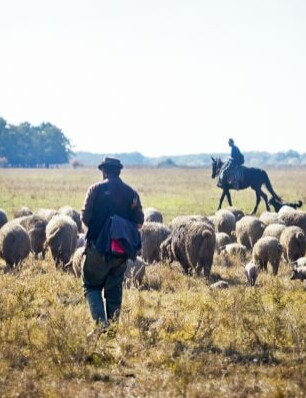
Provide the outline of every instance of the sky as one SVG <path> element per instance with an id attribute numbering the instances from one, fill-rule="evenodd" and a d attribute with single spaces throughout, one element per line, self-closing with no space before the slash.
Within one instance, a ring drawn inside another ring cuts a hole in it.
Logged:
<path id="1" fill-rule="evenodd" d="M 98 153 L 140 152 L 146 156 L 153 156 L 229 152 L 228 138 L 232 137 L 242 152 L 255 151 L 277 152 L 292 149 L 303 154 L 306 150 L 306 0 L 68 0 L 0 0 L 0 114 L 9 124 L 18 124 L 26 121 L 34 125 L 49 122 L 59 127 L 72 143 L 73 149 Z"/>

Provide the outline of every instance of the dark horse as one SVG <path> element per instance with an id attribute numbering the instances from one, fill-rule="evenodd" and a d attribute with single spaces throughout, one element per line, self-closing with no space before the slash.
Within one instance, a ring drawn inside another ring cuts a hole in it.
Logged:
<path id="1" fill-rule="evenodd" d="M 239 185 L 239 190 L 245 189 L 251 187 L 256 193 L 256 203 L 254 208 L 251 214 L 255 214 L 261 200 L 261 196 L 264 199 L 267 211 L 270 211 L 267 195 L 261 190 L 262 185 L 264 184 L 273 197 L 281 201 L 281 199 L 274 191 L 268 176 L 264 170 L 256 168 L 252 168 L 241 166 L 243 170 L 243 178 Z M 218 211 L 221 207 L 225 196 L 227 197 L 228 202 L 230 206 L 232 206 L 232 202 L 230 193 L 230 189 L 237 189 L 232 184 L 225 180 L 222 194 L 219 203 Z M 224 162 L 219 158 L 215 158 L 211 157 L 212 161 L 212 179 L 219 175 L 221 169 Z"/>

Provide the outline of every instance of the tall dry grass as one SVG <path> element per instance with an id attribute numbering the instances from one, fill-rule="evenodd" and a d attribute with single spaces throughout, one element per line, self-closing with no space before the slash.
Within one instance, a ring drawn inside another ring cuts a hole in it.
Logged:
<path id="1" fill-rule="evenodd" d="M 184 275 L 178 267 L 161 263 L 148 267 L 146 279 L 142 290 L 125 290 L 120 322 L 95 341 L 88 343 L 85 336 L 93 327 L 84 298 L 80 281 L 69 274 L 56 270 L 49 252 L 45 261 L 27 258 L 18 274 L 3 274 L 4 263 L 0 261 L 0 397 L 7 397 L 266 397 L 304 397 L 306 389 L 305 343 L 306 331 L 305 312 L 306 308 L 305 287 L 302 282 L 290 280 L 288 267 L 282 263 L 279 275 L 260 274 L 256 288 L 247 287 L 241 262 L 233 261 L 233 267 L 224 267 L 222 258 L 215 255 L 212 279 L 220 277 L 228 281 L 231 288 L 214 292 L 203 279 Z M 178 214 L 214 214 L 220 193 L 210 175 L 210 170 L 196 169 L 124 169 L 123 178 L 135 187 L 140 194 L 144 207 L 152 206 L 160 209 L 168 222 Z M 1 170 L 0 182 L 2 190 L 0 207 L 8 211 L 10 217 L 18 206 L 26 205 L 33 209 L 40 207 L 59 207 L 67 203 L 80 210 L 88 186 L 100 178 L 96 170 L 60 170 Z M 271 170 L 269 174 L 275 190 L 289 200 L 302 199 L 305 203 L 306 182 L 304 170 Z M 254 195 L 250 190 L 233 194 L 234 204 L 247 211 L 253 208 Z"/>

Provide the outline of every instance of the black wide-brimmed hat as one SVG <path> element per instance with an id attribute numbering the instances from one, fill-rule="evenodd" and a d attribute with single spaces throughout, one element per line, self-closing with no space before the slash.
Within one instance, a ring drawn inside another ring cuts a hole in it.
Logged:
<path id="1" fill-rule="evenodd" d="M 103 170 L 103 168 L 116 168 L 120 170 L 124 167 L 123 166 L 121 163 L 119 159 L 108 157 L 104 157 L 102 161 L 98 166 L 98 169 Z"/>

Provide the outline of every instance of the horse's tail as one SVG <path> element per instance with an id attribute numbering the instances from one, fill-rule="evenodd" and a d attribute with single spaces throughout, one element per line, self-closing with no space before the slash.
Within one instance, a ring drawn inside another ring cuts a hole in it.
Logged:
<path id="1" fill-rule="evenodd" d="M 271 194 L 272 196 L 281 202 L 283 202 L 282 201 L 281 197 L 277 195 L 273 188 L 269 178 L 266 172 L 264 171 L 263 170 L 264 178 L 264 183 L 267 189 Z"/>

